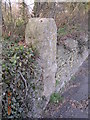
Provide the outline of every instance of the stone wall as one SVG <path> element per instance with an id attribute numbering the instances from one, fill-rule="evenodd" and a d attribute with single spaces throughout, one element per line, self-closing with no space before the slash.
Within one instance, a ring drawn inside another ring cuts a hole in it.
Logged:
<path id="1" fill-rule="evenodd" d="M 77 71 L 78 69 L 84 61 L 88 56 L 88 48 L 87 44 L 88 42 L 88 38 L 81 39 L 81 42 L 85 43 L 81 45 L 81 48 L 79 45 L 80 41 L 71 39 L 67 39 L 65 42 L 65 43 L 69 49 L 67 49 L 62 45 L 57 45 L 57 28 L 54 19 L 50 18 L 31 18 L 28 23 L 26 27 L 26 33 L 25 37 L 26 43 L 27 45 L 31 46 L 31 45 L 37 49 L 39 54 L 39 59 L 38 57 L 37 61 L 39 65 L 42 70 L 42 77 L 43 89 L 40 91 L 38 89 L 38 93 L 40 92 L 40 96 L 37 97 L 39 97 L 32 105 L 33 110 L 35 110 L 36 111 L 32 113 L 33 115 L 33 117 L 38 117 L 46 106 L 50 98 L 50 96 L 53 92 L 57 92 L 61 90 L 65 85 Z M 37 108 L 38 103 L 40 105 L 41 103 L 43 104 L 41 109 L 39 105 Z M 79 50 L 83 51 L 81 52 L 83 53 L 79 54 Z M 32 114 L 29 111 L 28 115 Z M 55 83 L 57 82 L 58 84 Z M 33 98 L 32 99 L 33 101 Z"/>
<path id="2" fill-rule="evenodd" d="M 63 89 L 61 88 L 65 86 L 65 85 L 72 77 L 77 71 L 78 69 L 88 56 L 88 44 L 87 46 L 88 41 L 88 37 L 87 37 L 83 39 L 82 40 L 84 44 L 84 45 L 81 46 L 83 50 L 81 54 L 79 54 L 79 50 L 78 41 L 76 40 L 71 39 L 67 39 L 65 42 L 70 50 L 66 49 L 65 49 L 63 45 L 58 45 L 57 48 L 57 68 L 56 77 L 56 81 L 58 81 L 58 85 L 56 86 L 56 90 L 57 92 L 61 90 L 59 89 Z"/>

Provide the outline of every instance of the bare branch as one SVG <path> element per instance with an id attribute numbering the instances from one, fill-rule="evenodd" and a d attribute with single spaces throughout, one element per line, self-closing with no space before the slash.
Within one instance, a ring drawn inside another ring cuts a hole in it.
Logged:
<path id="1" fill-rule="evenodd" d="M 21 75 L 21 76 L 25 84 L 26 90 L 26 95 L 27 97 L 27 93 L 28 89 L 26 79 L 25 79 L 20 71 L 17 72 Z"/>

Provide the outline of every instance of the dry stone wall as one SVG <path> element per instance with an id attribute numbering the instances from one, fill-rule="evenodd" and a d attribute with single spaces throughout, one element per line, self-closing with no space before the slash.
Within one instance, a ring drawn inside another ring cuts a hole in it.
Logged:
<path id="1" fill-rule="evenodd" d="M 79 49 L 78 42 L 77 40 L 69 39 L 68 38 L 65 42 L 70 50 L 64 48 L 64 46 L 60 45 L 57 46 L 57 68 L 56 77 L 56 81 L 58 81 L 58 85 L 56 86 L 56 90 L 57 92 L 61 90 L 59 89 L 63 89 L 61 88 L 65 86 L 65 85 L 77 71 L 78 69 L 88 56 L 88 48 L 87 44 L 88 42 L 88 38 L 87 36 L 84 40 L 84 42 L 82 38 L 83 43 L 86 43 L 86 45 L 83 45 L 81 46 L 83 50 L 82 54 L 80 54 L 78 53 Z"/>

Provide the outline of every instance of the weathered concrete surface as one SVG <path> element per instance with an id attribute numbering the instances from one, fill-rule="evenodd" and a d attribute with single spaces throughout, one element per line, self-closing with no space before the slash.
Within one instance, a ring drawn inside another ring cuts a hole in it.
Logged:
<path id="1" fill-rule="evenodd" d="M 27 46 L 28 45 L 33 45 L 38 51 L 40 55 L 40 58 L 39 63 L 43 70 L 43 76 L 44 90 L 42 94 L 44 96 L 47 98 L 49 98 L 52 93 L 55 89 L 55 75 L 57 67 L 56 60 L 56 51 L 57 35 L 57 29 L 54 19 L 50 18 L 31 18 L 28 23 L 26 27 L 26 34 L 25 38 Z"/>
<path id="2" fill-rule="evenodd" d="M 80 67 L 87 57 L 88 55 L 88 47 L 87 45 L 81 46 L 83 47 L 83 51 L 81 55 L 79 54 L 78 53 L 79 50 L 78 41 L 71 39 L 67 39 L 65 42 L 70 49 L 72 51 L 70 51 L 66 49 L 61 45 L 60 44 L 57 48 L 57 67 L 58 65 L 56 76 L 56 80 L 58 81 L 58 85 L 56 86 L 56 90 L 57 92 L 61 90 L 59 89 L 63 89 L 61 88 L 65 86 L 65 85 L 77 71 L 79 67 Z M 85 38 L 84 41 L 87 42 L 88 40 L 88 38 Z M 83 42 L 83 39 L 82 40 Z"/>

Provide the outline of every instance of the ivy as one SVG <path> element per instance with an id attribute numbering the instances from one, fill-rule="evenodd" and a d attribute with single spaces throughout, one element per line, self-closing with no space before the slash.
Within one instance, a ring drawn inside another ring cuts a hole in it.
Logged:
<path id="1" fill-rule="evenodd" d="M 21 118 L 25 117 L 27 112 L 28 112 L 28 108 L 26 104 L 26 93 L 28 90 L 27 88 L 29 84 L 33 83 L 33 85 L 31 86 L 33 90 L 35 90 L 35 86 L 33 80 L 34 82 L 36 67 L 37 63 L 36 60 L 36 56 L 37 52 L 35 48 L 31 47 L 28 47 L 20 46 L 16 43 L 14 41 L 4 40 L 3 43 L 3 51 L 2 56 L 3 60 L 2 69 L 2 77 L 3 87 L 3 91 L 2 108 L 3 106 L 2 112 L 3 118 Z M 8 96 L 9 92 L 12 95 Z M 10 101 L 9 99 L 10 96 Z M 8 108 L 9 107 L 11 108 Z"/>

